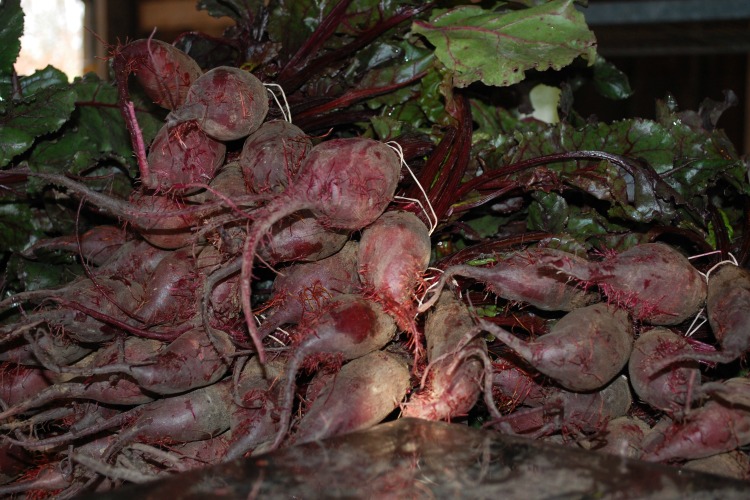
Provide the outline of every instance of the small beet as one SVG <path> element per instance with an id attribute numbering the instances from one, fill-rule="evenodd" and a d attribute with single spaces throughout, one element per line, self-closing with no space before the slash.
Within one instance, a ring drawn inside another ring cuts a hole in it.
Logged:
<path id="1" fill-rule="evenodd" d="M 268 96 L 265 88 L 259 79 L 247 71 L 234 67 L 220 66 L 206 72 L 193 82 L 188 91 L 183 105 L 171 113 L 167 118 L 167 125 L 172 126 L 177 124 L 194 120 L 207 135 L 219 141 L 229 141 L 246 137 L 259 128 L 268 113 Z"/>
<path id="2" fill-rule="evenodd" d="M 625 311 L 600 303 L 577 309 L 568 313 L 551 328 L 550 332 L 531 341 L 524 341 L 496 325 L 484 321 L 480 322 L 481 326 L 511 348 L 522 358 L 540 372 L 555 380 L 562 386 L 572 391 L 591 391 L 599 389 L 608 383 L 620 372 L 627 362 L 633 346 L 632 327 L 628 315 Z"/>

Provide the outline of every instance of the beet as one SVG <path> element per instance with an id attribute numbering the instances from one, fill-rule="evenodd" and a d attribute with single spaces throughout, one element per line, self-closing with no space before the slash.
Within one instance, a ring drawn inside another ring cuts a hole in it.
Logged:
<path id="1" fill-rule="evenodd" d="M 268 312 L 266 320 L 259 327 L 259 333 L 262 339 L 284 324 L 295 324 L 300 321 L 305 313 L 314 313 L 338 295 L 352 293 L 360 288 L 359 277 L 356 269 L 358 246 L 357 242 L 348 242 L 338 253 L 315 262 L 295 264 L 284 269 L 284 273 L 274 280 L 274 295 L 269 301 L 272 305 Z"/>
<path id="2" fill-rule="evenodd" d="M 466 336 L 477 332 L 473 319 L 466 305 L 455 299 L 451 291 L 443 291 L 435 309 L 428 316 L 425 326 L 425 335 L 427 343 L 427 377 L 422 388 L 414 392 L 403 406 L 402 416 L 438 420 L 451 420 L 465 416 L 478 400 L 483 387 L 484 361 L 482 353 L 486 359 L 487 351 L 486 344 L 482 338 L 470 339 Z"/>
<path id="3" fill-rule="evenodd" d="M 654 328 L 642 333 L 635 342 L 628 366 L 630 381 L 637 396 L 655 409 L 663 411 L 676 418 L 681 418 L 690 405 L 692 399 L 700 394 L 701 375 L 697 362 L 689 360 L 674 364 L 654 374 L 652 367 L 660 361 L 682 353 L 693 352 L 685 338 L 665 328 Z"/>
<path id="4" fill-rule="evenodd" d="M 259 193 L 268 191 L 277 192 L 283 191 L 294 177 L 299 169 L 304 158 L 312 148 L 312 143 L 309 137 L 298 127 L 284 120 L 273 120 L 264 123 L 245 140 L 239 160 L 239 164 L 249 191 Z"/>
<path id="5" fill-rule="evenodd" d="M 750 444 L 750 411 L 746 408 L 732 408 L 717 401 L 708 401 L 705 405 L 692 411 L 686 416 L 684 421 L 676 422 L 662 428 L 655 428 L 644 443 L 644 452 L 641 458 L 646 461 L 659 462 L 681 459 L 681 460 L 702 458 L 734 450 L 742 446 Z"/>
<path id="6" fill-rule="evenodd" d="M 163 192 L 171 191 L 181 194 L 188 194 L 198 189 L 194 184 L 209 184 L 225 160 L 226 146 L 222 143 L 209 137 L 192 121 L 178 124 L 172 127 L 164 125 L 157 134 L 150 147 L 147 159 L 149 166 L 148 176 L 140 179 L 144 187 Z"/>
<path id="7" fill-rule="evenodd" d="M 619 254 L 608 256 L 601 262 L 588 262 L 568 257 L 558 257 L 548 256 L 540 258 L 541 264 L 582 281 L 589 285 L 598 285 L 611 300 L 629 309 L 637 320 L 656 325 L 672 325 L 681 323 L 696 314 L 706 300 L 706 283 L 704 278 L 683 255 L 668 245 L 657 243 L 648 243 L 635 246 Z"/>
<path id="8" fill-rule="evenodd" d="M 396 326 L 392 319 L 375 303 L 353 294 L 339 296 L 323 309 L 304 329 L 301 340 L 294 348 L 290 356 L 279 406 L 281 414 L 280 419 L 280 429 L 271 448 L 279 447 L 288 429 L 293 407 L 294 391 L 297 373 L 305 360 L 309 357 L 327 358 L 336 357 L 344 361 L 356 359 L 385 346 L 393 337 L 396 331 Z"/>
<path id="9" fill-rule="evenodd" d="M 230 141 L 245 137 L 258 129 L 263 122 L 268 111 L 268 96 L 265 88 L 260 80 L 247 71 L 235 67 L 219 66 L 208 71 L 195 80 L 190 87 L 182 106 L 172 111 L 167 118 L 168 127 L 194 120 L 207 135 L 219 141 Z"/>
<path id="10" fill-rule="evenodd" d="M 327 226 L 347 230 L 358 230 L 373 222 L 382 214 L 394 195 L 400 172 L 400 162 L 395 152 L 385 144 L 367 138 L 346 138 L 326 141 L 315 146 L 306 157 L 293 184 L 254 213 L 254 220 L 245 243 L 240 279 L 242 307 L 250 335 L 262 362 L 266 358 L 256 327 L 251 305 L 252 269 L 260 240 L 276 222 L 296 212 L 308 209 Z"/>
<path id="11" fill-rule="evenodd" d="M 568 313 L 551 328 L 550 332 L 534 340 L 524 341 L 498 326 L 485 321 L 480 321 L 481 327 L 512 348 L 516 353 L 540 372 L 555 380 L 562 386 L 573 391 L 591 391 L 601 388 L 612 380 L 620 372 L 627 362 L 631 352 L 633 343 L 631 322 L 625 311 L 600 303 L 577 309 Z"/>
<path id="12" fill-rule="evenodd" d="M 429 229 L 414 213 L 403 211 L 390 211 L 383 214 L 363 231 L 360 241 L 358 258 L 360 278 L 365 287 L 394 317 L 401 328 L 414 333 L 417 329 L 414 325 L 416 290 L 429 263 L 431 252 L 431 245 Z"/>
<path id="13" fill-rule="evenodd" d="M 473 279 L 485 284 L 488 290 L 498 296 L 508 300 L 530 305 L 546 311 L 569 311 L 592 303 L 598 300 L 597 295 L 586 291 L 568 279 L 543 266 L 548 259 L 559 259 L 585 266 L 585 260 L 573 254 L 559 250 L 547 248 L 529 248 L 522 251 L 512 253 L 498 258 L 498 262 L 491 267 L 482 267 L 467 265 L 458 265 L 447 268 L 435 287 L 436 293 L 448 282 L 456 276 Z M 420 307 L 420 311 L 426 311 L 438 297 L 434 296 Z"/>
<path id="14" fill-rule="evenodd" d="M 295 444 L 299 444 L 368 428 L 381 421 L 395 409 L 406 394 L 409 387 L 409 371 L 405 361 L 394 355 L 381 351 L 375 351 L 347 363 L 337 374 L 330 378 L 305 413 L 291 442 Z"/>
<path id="15" fill-rule="evenodd" d="M 124 59 L 128 70 L 134 73 L 138 82 L 146 93 L 156 104 L 167 109 L 175 109 L 182 105 L 185 100 L 188 90 L 194 81 L 201 75 L 202 71 L 196 62 L 189 56 L 175 47 L 157 39 L 149 38 L 132 41 L 119 49 L 114 57 Z"/>

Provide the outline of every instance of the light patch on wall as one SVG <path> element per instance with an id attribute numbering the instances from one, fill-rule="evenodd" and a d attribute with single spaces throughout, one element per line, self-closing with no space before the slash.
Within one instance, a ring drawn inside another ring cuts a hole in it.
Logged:
<path id="1" fill-rule="evenodd" d="M 21 0 L 21 6 L 24 12 L 24 34 L 21 39 L 21 51 L 15 66 L 16 72 L 21 75 L 26 75 L 50 65 L 62 70 L 70 79 L 83 73 L 83 32 L 84 4 L 82 0 Z"/>

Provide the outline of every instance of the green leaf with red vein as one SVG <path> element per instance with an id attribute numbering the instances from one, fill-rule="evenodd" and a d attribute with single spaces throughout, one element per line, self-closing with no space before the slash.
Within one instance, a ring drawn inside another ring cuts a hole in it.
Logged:
<path id="1" fill-rule="evenodd" d="M 108 159 L 130 167 L 135 174 L 136 167 L 129 135 L 117 104 L 118 95 L 115 88 L 101 81 L 93 73 L 75 81 L 71 86 L 71 90 L 77 103 L 77 109 L 71 119 L 56 135 L 54 140 L 42 142 L 35 147 L 29 159 L 29 165 L 35 170 L 51 172 L 66 172 L 77 174 L 94 166 L 99 160 Z M 137 116 L 144 138 L 148 145 L 163 122 L 158 117 L 147 112 L 143 102 L 136 102 Z"/>
<path id="2" fill-rule="evenodd" d="M 555 0 L 548 3 L 530 8 L 499 13 L 483 9 L 478 6 L 461 6 L 439 14 L 428 22 L 417 21 L 412 24 L 412 32 L 424 35 L 431 44 L 435 46 L 436 56 L 447 68 L 454 72 L 454 84 L 458 87 L 464 87 L 478 81 L 495 86 L 508 86 L 524 80 L 524 71 L 531 69 L 541 70 L 563 68 L 580 55 L 593 63 L 596 55 L 596 42 L 594 34 L 587 27 L 583 15 L 574 8 L 572 0 Z"/>
<path id="3" fill-rule="evenodd" d="M 51 87 L 18 101 L 6 102 L 4 106 L 0 105 L 0 166 L 5 166 L 16 156 L 30 149 L 37 137 L 57 131 L 69 118 L 75 107 L 76 94 L 73 90 Z"/>

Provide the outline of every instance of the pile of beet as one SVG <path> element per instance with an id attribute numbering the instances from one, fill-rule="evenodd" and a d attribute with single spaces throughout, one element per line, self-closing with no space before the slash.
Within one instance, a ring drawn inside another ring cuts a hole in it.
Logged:
<path id="1" fill-rule="evenodd" d="M 87 272 L 61 288 L 23 292 L 2 300 L 2 311 L 20 310 L 22 319 L 1 325 L 0 495 L 48 492 L 63 498 L 122 485 L 367 428 L 385 420 L 404 417 L 454 421 L 651 461 L 683 463 L 700 459 L 730 460 L 739 478 L 748 474 L 748 459 L 742 448 L 750 443 L 750 386 L 745 378 L 702 381 L 704 370 L 742 358 L 750 347 L 750 274 L 730 261 L 701 272 L 681 252 L 664 243 L 644 243 L 604 255 L 571 254 L 544 244 L 523 244 L 512 250 L 484 252 L 482 264 L 443 260 L 440 271 L 427 269 L 435 260 L 431 230 L 447 211 L 399 200 L 409 176 L 402 146 L 357 136 L 308 136 L 285 112 L 269 117 L 278 102 L 260 80 L 244 69 L 222 66 L 203 72 L 187 54 L 151 38 L 124 45 L 113 58 L 123 110 L 140 168 L 140 184 L 127 201 L 92 189 L 82 180 L 53 174 L 29 173 L 110 216 L 112 222 L 78 235 L 40 241 L 23 253 L 30 260 L 50 249 L 78 255 Z M 144 144 L 128 91 L 134 81 L 170 113 L 152 143 Z M 699 342 L 685 335 L 704 305 L 715 343 Z M 519 321 L 504 325 L 478 313 L 480 303 L 502 304 Z"/>

